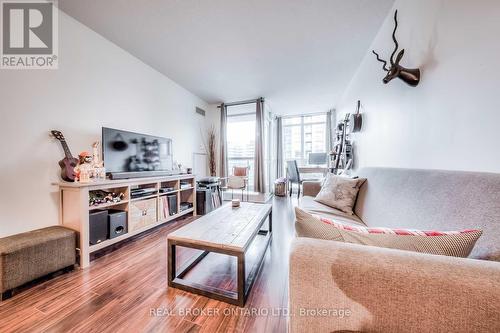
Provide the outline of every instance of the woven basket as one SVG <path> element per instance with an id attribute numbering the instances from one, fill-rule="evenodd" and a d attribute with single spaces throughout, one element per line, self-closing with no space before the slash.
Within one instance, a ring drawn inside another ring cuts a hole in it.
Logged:
<path id="1" fill-rule="evenodd" d="M 286 196 L 287 194 L 287 183 L 285 182 L 281 182 L 283 183 L 275 183 L 274 194 L 277 196 Z"/>

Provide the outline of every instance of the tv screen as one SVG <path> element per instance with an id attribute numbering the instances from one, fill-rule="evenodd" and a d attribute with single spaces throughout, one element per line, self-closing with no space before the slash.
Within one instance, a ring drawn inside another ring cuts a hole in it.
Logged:
<path id="1" fill-rule="evenodd" d="M 108 173 L 126 172 L 157 171 L 168 171 L 172 170 L 172 164 L 171 139 L 109 128 L 103 127 L 102 132 L 103 160 Z"/>

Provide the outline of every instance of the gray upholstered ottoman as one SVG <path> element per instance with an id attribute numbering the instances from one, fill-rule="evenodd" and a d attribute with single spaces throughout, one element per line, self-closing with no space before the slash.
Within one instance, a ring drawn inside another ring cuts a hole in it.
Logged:
<path id="1" fill-rule="evenodd" d="M 59 226 L 54 226 L 2 238 L 0 238 L 0 300 L 10 297 L 12 293 L 12 289 L 20 286 L 28 282 L 51 273 L 64 269 L 72 268 L 76 261 L 76 234 L 74 230 Z"/>

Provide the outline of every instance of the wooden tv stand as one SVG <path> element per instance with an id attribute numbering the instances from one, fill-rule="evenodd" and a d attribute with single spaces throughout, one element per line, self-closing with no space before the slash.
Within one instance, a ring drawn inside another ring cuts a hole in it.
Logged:
<path id="1" fill-rule="evenodd" d="M 190 174 L 182 175 L 129 179 L 96 181 L 91 183 L 65 182 L 53 183 L 59 187 L 60 199 L 60 224 L 70 228 L 78 232 L 78 246 L 80 257 L 80 268 L 89 267 L 91 253 L 97 251 L 177 218 L 191 213 L 196 216 L 196 185 L 194 175 Z M 89 212 L 101 209 L 114 209 L 127 211 L 128 232 L 115 238 L 105 240 L 95 245 L 89 245 Z M 123 201 L 118 202 L 101 204 L 96 206 L 89 206 L 89 193 L 100 190 L 124 193 Z M 134 199 L 130 198 L 131 188 L 153 188 L 158 189 L 170 186 L 175 189 L 167 193 L 158 193 Z M 177 214 L 165 216 L 162 196 L 177 195 Z M 141 204 L 147 204 L 149 208 L 156 206 L 156 210 L 150 210 L 143 215 L 149 214 L 148 219 L 137 220 L 142 218 L 132 214 Z M 180 202 L 192 202 L 192 208 L 180 211 Z M 190 184 L 190 188 L 181 188 L 180 181 L 185 181 Z"/>

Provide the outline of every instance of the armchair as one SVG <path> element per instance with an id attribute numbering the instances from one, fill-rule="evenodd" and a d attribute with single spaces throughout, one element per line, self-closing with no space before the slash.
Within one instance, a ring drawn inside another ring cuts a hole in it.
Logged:
<path id="1" fill-rule="evenodd" d="M 242 200 L 244 202 L 244 191 L 247 190 L 247 202 L 248 200 L 248 176 L 249 168 L 245 166 L 245 167 L 234 166 L 232 170 L 232 175 L 228 176 L 229 177 L 221 178 L 224 180 L 225 184 L 223 187 L 224 190 L 231 189 L 231 198 L 234 198 L 234 190 L 241 190 Z"/>

